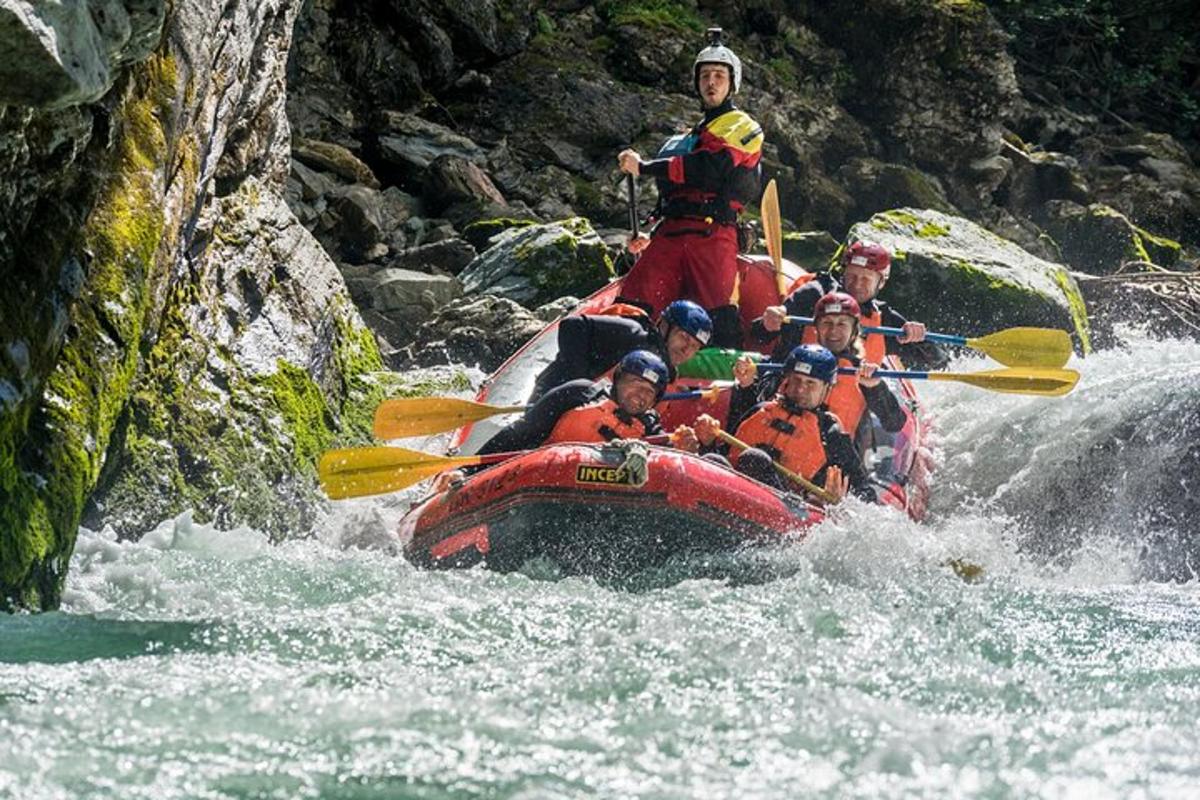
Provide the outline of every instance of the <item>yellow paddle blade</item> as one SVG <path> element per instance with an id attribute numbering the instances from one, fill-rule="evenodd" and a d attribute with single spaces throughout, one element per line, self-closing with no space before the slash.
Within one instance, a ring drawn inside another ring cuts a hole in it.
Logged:
<path id="1" fill-rule="evenodd" d="M 481 463 L 481 456 L 444 457 L 398 447 L 375 446 L 371 447 L 337 449 L 325 452 L 318 462 L 318 474 L 325 493 L 332 499 L 341 499 L 394 492 L 434 476 L 447 469 Z"/>
<path id="2" fill-rule="evenodd" d="M 787 283 L 782 268 L 782 241 L 781 218 L 776 182 L 773 178 L 768 184 L 762 197 L 760 206 L 764 235 L 766 242 L 767 251 L 775 268 L 778 292 L 782 299 L 785 295 Z"/>
<path id="3" fill-rule="evenodd" d="M 1013 367 L 1037 367 L 1057 369 L 1065 366 L 1073 352 L 1072 342 L 1068 333 L 1064 330 L 1029 327 L 1016 327 L 981 337 L 966 339 L 967 346 L 980 351 L 1006 366 Z"/>
<path id="4" fill-rule="evenodd" d="M 1079 381 L 1079 373 L 1073 370 L 1038 368 L 1012 368 L 971 373 L 928 372 L 928 380 L 961 382 L 995 392 L 1031 395 L 1060 396 L 1069 393 Z"/>
<path id="5" fill-rule="evenodd" d="M 524 406 L 500 407 L 457 398 L 435 397 L 414 397 L 410 398 L 394 398 L 383 401 L 377 408 L 374 419 L 373 431 L 376 438 L 391 439 L 433 434 L 455 429 L 469 423 L 496 415 L 524 410 Z"/>

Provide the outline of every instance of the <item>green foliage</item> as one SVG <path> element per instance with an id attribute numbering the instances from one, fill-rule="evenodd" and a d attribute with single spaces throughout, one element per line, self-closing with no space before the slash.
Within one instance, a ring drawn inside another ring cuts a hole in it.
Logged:
<path id="1" fill-rule="evenodd" d="M 1200 93 L 1196 87 L 1198 61 L 1194 45 L 1200 38 L 1200 17 L 1192 0 L 986 0 L 993 13 L 1013 37 L 1011 48 L 1021 64 L 1063 91 L 1069 99 L 1081 100 L 1093 111 L 1114 113 L 1128 119 L 1142 120 L 1155 129 L 1168 131 L 1182 138 L 1196 138 L 1200 128 Z"/>
<path id="2" fill-rule="evenodd" d="M 700 32 L 706 27 L 693 8 L 686 4 L 672 0 L 603 0 L 597 6 L 597 11 L 608 25 L 633 25 L 651 30 L 671 29 L 684 32 Z"/>

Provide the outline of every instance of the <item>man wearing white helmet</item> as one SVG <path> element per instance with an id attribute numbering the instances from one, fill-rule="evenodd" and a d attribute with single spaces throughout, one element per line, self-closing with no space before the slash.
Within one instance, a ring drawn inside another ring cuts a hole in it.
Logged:
<path id="1" fill-rule="evenodd" d="M 621 301 L 643 306 L 656 316 L 667 304 L 679 298 L 693 300 L 708 310 L 714 325 L 714 343 L 718 346 L 739 346 L 741 337 L 737 306 L 737 216 L 746 205 L 757 200 L 761 192 L 762 129 L 749 115 L 733 106 L 733 97 L 740 88 L 742 73 L 740 58 L 721 42 L 721 29 L 709 29 L 710 43 L 696 56 L 692 80 L 705 116 L 689 133 L 670 138 L 653 160 L 643 160 L 635 150 L 627 149 L 618 154 L 620 170 L 631 175 L 649 174 L 657 180 L 660 202 L 653 216 L 660 220 L 651 238 L 634 240 L 629 247 L 642 255 L 624 281 Z"/>

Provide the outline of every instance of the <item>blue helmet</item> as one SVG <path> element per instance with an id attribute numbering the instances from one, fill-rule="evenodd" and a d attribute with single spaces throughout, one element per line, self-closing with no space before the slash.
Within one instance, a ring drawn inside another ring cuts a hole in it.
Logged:
<path id="1" fill-rule="evenodd" d="M 650 382 L 656 389 L 656 402 L 663 396 L 670 378 L 668 368 L 663 360 L 655 353 L 645 350 L 634 350 L 625 355 L 618 364 L 613 373 L 613 380 L 614 386 L 621 376 L 627 374 Z"/>
<path id="2" fill-rule="evenodd" d="M 713 323 L 707 312 L 700 306 L 692 301 L 684 300 L 676 300 L 668 305 L 662 312 L 661 319 L 673 326 L 679 327 L 700 341 L 702 345 L 707 345 L 713 332 Z"/>
<path id="3" fill-rule="evenodd" d="M 805 344 L 797 347 L 792 350 L 784 362 L 783 369 L 784 376 L 800 374 L 821 380 L 832 385 L 836 381 L 838 372 L 838 359 L 825 347 L 813 344 Z"/>

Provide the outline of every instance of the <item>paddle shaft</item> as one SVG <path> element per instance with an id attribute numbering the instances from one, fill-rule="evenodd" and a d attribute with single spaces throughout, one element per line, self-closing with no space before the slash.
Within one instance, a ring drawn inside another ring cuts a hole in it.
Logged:
<path id="1" fill-rule="evenodd" d="M 926 332 L 925 340 L 936 342 L 964 346 L 969 346 L 967 337 L 948 334 Z M 867 326 L 862 328 L 862 332 L 866 334 L 879 334 L 891 337 L 901 337 L 904 333 L 903 329 L 890 327 L 883 327 Z M 809 317 L 795 316 L 788 316 L 787 320 L 793 323 L 808 325 L 814 324 L 814 319 Z"/>
<path id="2" fill-rule="evenodd" d="M 838 500 L 821 487 L 785 467 L 776 460 L 772 460 L 773 466 L 779 473 L 820 499 L 828 503 L 834 503 Z M 744 450 L 752 449 L 749 445 L 727 432 L 719 429 L 716 433 L 717 437 L 729 444 Z"/>
<path id="3" fill-rule="evenodd" d="M 637 191 L 636 180 L 632 174 L 626 174 L 626 182 L 628 197 L 629 222 L 633 237 L 636 239 L 640 234 L 640 227 L 639 216 L 637 206 Z"/>

